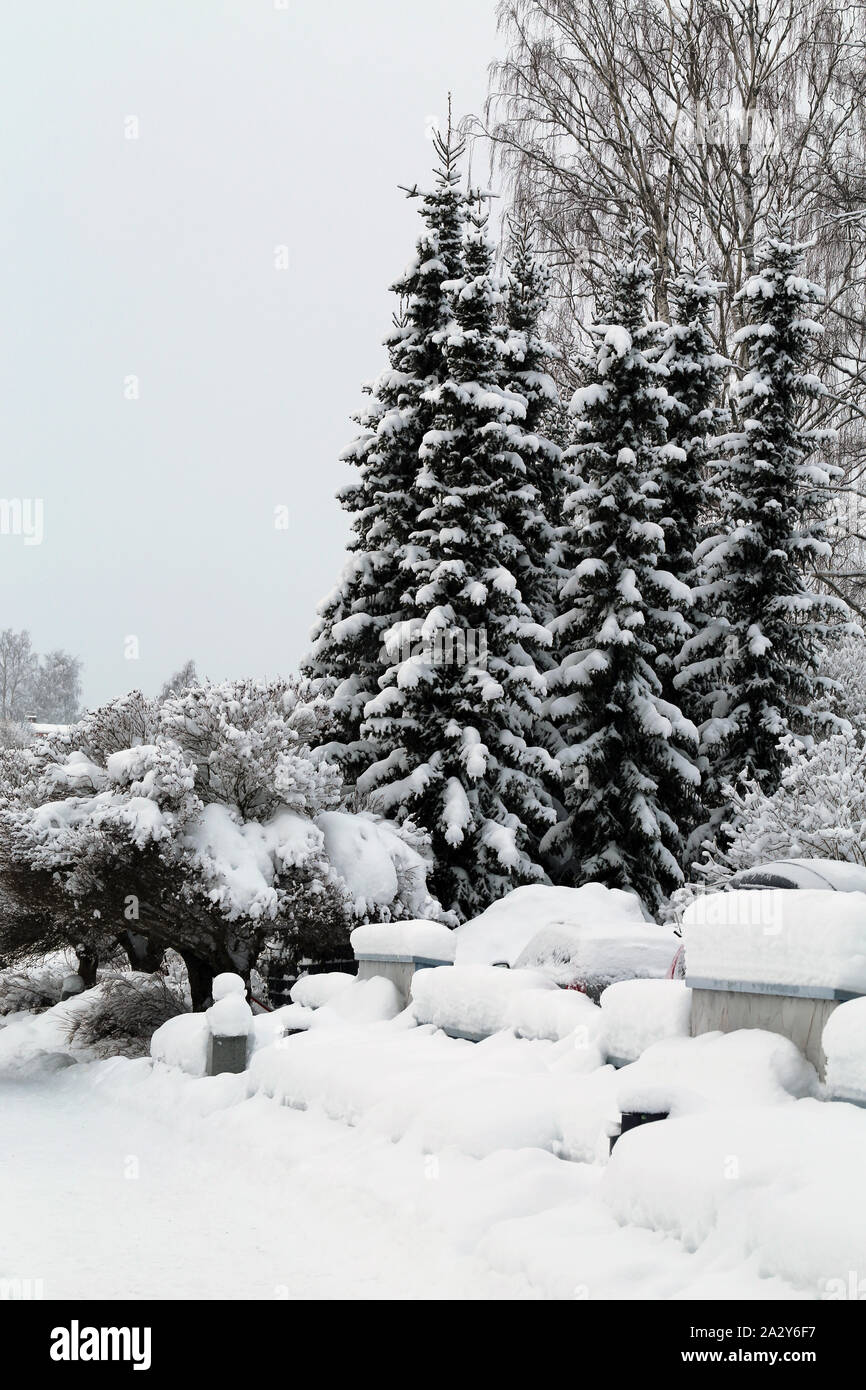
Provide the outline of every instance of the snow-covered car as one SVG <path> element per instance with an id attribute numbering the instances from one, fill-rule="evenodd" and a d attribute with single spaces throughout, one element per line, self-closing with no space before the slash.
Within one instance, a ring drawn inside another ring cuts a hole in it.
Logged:
<path id="1" fill-rule="evenodd" d="M 456 929 L 456 965 L 507 965 L 513 969 L 541 971 L 561 987 L 579 989 L 594 999 L 613 981 L 636 978 L 665 978 L 678 943 L 672 928 L 652 922 L 635 894 L 591 882 L 578 888 L 539 886 L 522 886 L 490 906 L 484 913 Z"/>
<path id="2" fill-rule="evenodd" d="M 866 867 L 844 861 L 820 858 L 791 858 L 754 866 L 734 875 L 729 885 L 730 889 L 818 889 L 849 892 L 866 892 Z"/>

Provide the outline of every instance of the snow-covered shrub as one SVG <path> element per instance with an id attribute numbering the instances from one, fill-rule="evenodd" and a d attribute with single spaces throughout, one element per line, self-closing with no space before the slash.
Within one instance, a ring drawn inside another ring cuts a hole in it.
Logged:
<path id="1" fill-rule="evenodd" d="M 286 956 L 313 955 L 348 939 L 349 926 L 366 913 L 435 917 L 439 910 L 426 891 L 426 866 L 417 835 L 372 817 L 337 812 L 342 781 L 335 767 L 310 755 L 320 709 L 297 682 L 247 680 L 195 686 L 160 703 L 134 692 L 85 717 L 80 724 L 33 747 L 0 755 L 0 858 L 4 897 L 14 908 L 0 927 L 0 946 L 7 954 L 39 944 L 74 944 L 83 939 L 103 953 L 130 930 L 184 957 L 194 1003 L 206 1002 L 213 973 L 232 971 L 247 975 L 266 944 Z M 364 855 L 350 853 L 353 838 L 371 842 L 377 875 L 364 874 Z M 339 870 L 328 857 L 328 835 L 342 844 Z M 341 836 L 328 819 L 336 815 L 346 822 Z"/>
<path id="2" fill-rule="evenodd" d="M 852 723 L 856 730 L 866 731 L 866 638 L 849 635 L 828 646 L 823 653 L 822 669 L 838 686 L 837 700 L 838 712 Z"/>
<path id="3" fill-rule="evenodd" d="M 790 739 L 788 752 L 791 759 L 774 794 L 769 797 L 753 779 L 727 789 L 732 816 L 717 844 L 705 847 L 704 860 L 693 867 L 698 880 L 675 893 L 671 903 L 679 910 L 705 889 L 721 890 L 738 871 L 781 858 L 826 858 L 866 865 L 866 733 L 835 733 L 805 753 Z"/>
<path id="4" fill-rule="evenodd" d="M 21 1012 L 39 1013 L 51 1007 L 60 1001 L 64 976 L 70 973 L 69 966 L 62 969 L 48 966 L 36 967 L 24 967 L 0 971 L 0 1016 Z"/>
<path id="5" fill-rule="evenodd" d="M 93 1060 L 115 1056 L 137 1057 L 148 1055 L 152 1034 L 167 1021 L 187 1011 L 183 999 L 161 974 L 145 975 L 134 973 L 117 976 L 103 982 L 95 989 L 87 992 L 88 1004 L 71 1015 L 66 1039 L 76 1052 L 86 1050 Z"/>

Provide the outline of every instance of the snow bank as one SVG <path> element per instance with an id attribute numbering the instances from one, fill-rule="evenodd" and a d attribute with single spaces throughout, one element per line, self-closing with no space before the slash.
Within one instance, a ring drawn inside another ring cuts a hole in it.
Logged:
<path id="1" fill-rule="evenodd" d="M 475 1036 L 487 1036 L 511 1027 L 511 1009 L 518 996 L 530 990 L 553 993 L 556 988 L 541 972 L 507 970 L 485 965 L 457 966 L 450 969 L 420 971 L 414 975 L 411 986 L 412 1012 L 419 1023 L 466 1033 Z"/>
<path id="2" fill-rule="evenodd" d="M 598 934 L 615 924 L 629 923 L 637 929 L 648 926 L 640 903 L 636 895 L 595 883 L 590 883 L 578 888 L 540 886 L 526 886 L 518 888 L 490 906 L 485 912 L 456 929 L 456 963 L 462 965 L 507 963 L 513 966 L 538 931 L 549 928 L 582 929 L 590 935 Z M 667 928 L 652 928 L 661 933 L 667 938 Z M 666 968 L 673 955 L 674 947 L 667 954 Z"/>
<path id="3" fill-rule="evenodd" d="M 178 1068 L 192 1076 L 204 1077 L 207 1069 L 207 1053 L 210 1030 L 206 1016 L 202 1013 L 192 1013 L 178 1016 L 169 1020 L 156 1030 L 151 1040 L 150 1053 L 153 1060 L 166 1066 Z"/>
<path id="4" fill-rule="evenodd" d="M 455 933 L 440 923 L 427 920 L 403 921 L 365 924 L 356 928 L 351 935 L 351 943 L 355 954 L 412 956 L 452 963 L 455 957 L 456 939 Z"/>
<path id="5" fill-rule="evenodd" d="M 293 986 L 290 992 L 292 1003 L 308 1009 L 317 1009 L 333 1000 L 339 994 L 356 983 L 355 977 L 341 972 L 325 972 L 320 974 L 301 976 Z"/>
<path id="6" fill-rule="evenodd" d="M 710 1033 L 694 1038 L 676 1037 L 650 1046 L 635 1063 L 617 1072 L 616 1096 L 621 1112 L 666 1112 L 677 1116 L 696 1110 L 743 1105 L 774 1105 L 817 1094 L 820 1089 L 815 1070 L 790 1040 L 774 1033 L 749 1029 L 726 1034 Z"/>
<path id="7" fill-rule="evenodd" d="M 329 1021 L 331 1015 L 344 1022 L 359 1025 L 388 1021 L 404 1011 L 403 997 L 394 982 L 378 975 L 362 982 L 350 976 L 352 988 L 338 991 L 320 1012 L 319 1022 Z"/>
<path id="8" fill-rule="evenodd" d="M 702 896 L 688 905 L 683 918 L 687 977 L 786 986 L 812 986 L 866 993 L 866 893 L 805 890 L 739 890 Z"/>
<path id="9" fill-rule="evenodd" d="M 526 1042 L 504 1032 L 478 1044 L 453 1040 L 427 1027 L 403 1028 L 399 1021 L 357 1029 L 324 1025 L 254 1054 L 248 1075 L 250 1089 L 297 1109 L 312 1109 L 365 1132 L 428 1154 L 451 1149 L 477 1158 L 511 1149 L 537 1148 L 565 1158 L 592 1163 L 605 1160 L 616 1112 L 612 1094 L 615 1074 L 611 1068 L 598 1066 L 598 1051 L 578 1036 L 558 1042 Z"/>
<path id="10" fill-rule="evenodd" d="M 841 1003 L 831 1015 L 823 1029 L 822 1044 L 826 1059 L 826 1082 L 828 1090 L 833 1097 L 866 1103 L 866 997 Z"/>
<path id="11" fill-rule="evenodd" d="M 279 1009 L 263 1013 L 254 1017 L 251 1040 L 254 1051 L 285 1039 L 287 1034 L 310 1028 L 314 1015 L 313 1010 L 296 1004 L 288 1004 Z"/>
<path id="12" fill-rule="evenodd" d="M 23 1076 L 56 1070 L 76 1060 L 68 1040 L 69 1029 L 76 1013 L 90 1006 L 94 991 L 88 991 L 63 1003 L 59 1003 L 37 1015 L 24 1013 L 18 1016 L 0 1031 L 0 1076 Z"/>
<path id="13" fill-rule="evenodd" d="M 737 1270 L 747 1266 L 762 1279 L 783 1278 L 809 1299 L 862 1298 L 866 1246 L 866 1207 L 862 1200 L 862 1177 L 866 1160 L 866 1114 L 858 1108 L 806 1099 L 779 1106 L 722 1109 L 648 1125 L 631 1131 L 618 1141 L 598 1190 L 616 1221 L 677 1239 L 706 1268 Z M 738 1079 L 741 1100 L 744 1077 Z"/>
<path id="14" fill-rule="evenodd" d="M 652 1044 L 673 1037 L 690 1035 L 691 994 L 684 982 L 677 980 L 640 979 L 614 983 L 605 990 L 600 999 L 605 1047 L 610 1060 L 633 1062 Z"/>
<path id="15" fill-rule="evenodd" d="M 600 1029 L 600 1011 L 585 996 L 576 991 L 560 990 L 544 973 L 527 970 L 510 970 L 489 966 L 457 966 L 450 969 L 426 970 L 414 974 L 411 989 L 413 1015 L 419 1022 L 473 1037 L 485 1037 L 506 1030 L 526 1038 L 561 1039 L 582 1028 L 586 1037 L 594 1039 Z"/>

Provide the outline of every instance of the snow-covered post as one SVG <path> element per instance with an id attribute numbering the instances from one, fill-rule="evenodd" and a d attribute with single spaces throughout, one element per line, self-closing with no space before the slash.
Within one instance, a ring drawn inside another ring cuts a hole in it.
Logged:
<path id="1" fill-rule="evenodd" d="M 391 980 L 399 990 L 405 1004 L 409 1002 L 413 977 L 418 970 L 454 965 L 455 938 L 452 932 L 440 922 L 415 920 L 384 923 L 369 923 L 355 929 L 351 936 L 351 943 L 359 966 L 357 979 L 363 981 L 378 976 Z"/>
<path id="2" fill-rule="evenodd" d="M 224 1073 L 238 1073 L 246 1070 L 253 1015 L 245 996 L 246 987 L 241 977 L 231 973 L 222 973 L 214 979 L 212 989 L 214 1004 L 205 1012 L 209 1030 L 207 1054 L 207 1075 L 212 1076 Z"/>

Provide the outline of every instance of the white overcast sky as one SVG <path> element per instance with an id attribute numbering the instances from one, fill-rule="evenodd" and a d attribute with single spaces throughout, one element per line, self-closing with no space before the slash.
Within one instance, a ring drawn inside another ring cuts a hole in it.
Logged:
<path id="1" fill-rule="evenodd" d="M 30 628 L 38 651 L 63 646 L 84 659 L 84 699 L 91 707 L 136 686 L 152 693 L 188 656 L 210 677 L 289 673 L 304 650 L 316 603 L 337 582 L 348 526 L 333 494 L 350 473 L 337 456 L 352 437 L 361 384 L 385 364 L 380 344 L 393 307 L 387 288 L 411 257 L 418 215 L 396 186 L 426 179 L 431 162 L 427 118 L 442 115 L 449 87 L 458 113 L 481 109 L 488 65 L 497 50 L 494 0 L 227 0 L 6 0 L 1 24 L 0 277 L 2 281 L 2 497 L 44 499 L 43 544 L 25 546 L 21 536 L 1 535 L 2 627 Z M 274 528 L 274 508 L 290 507 L 288 531 Z M 289 269 L 275 269 L 274 248 L 288 247 Z M 139 400 L 125 399 L 124 382 L 138 377 Z M 139 659 L 124 656 L 128 637 L 138 638 Z"/>

